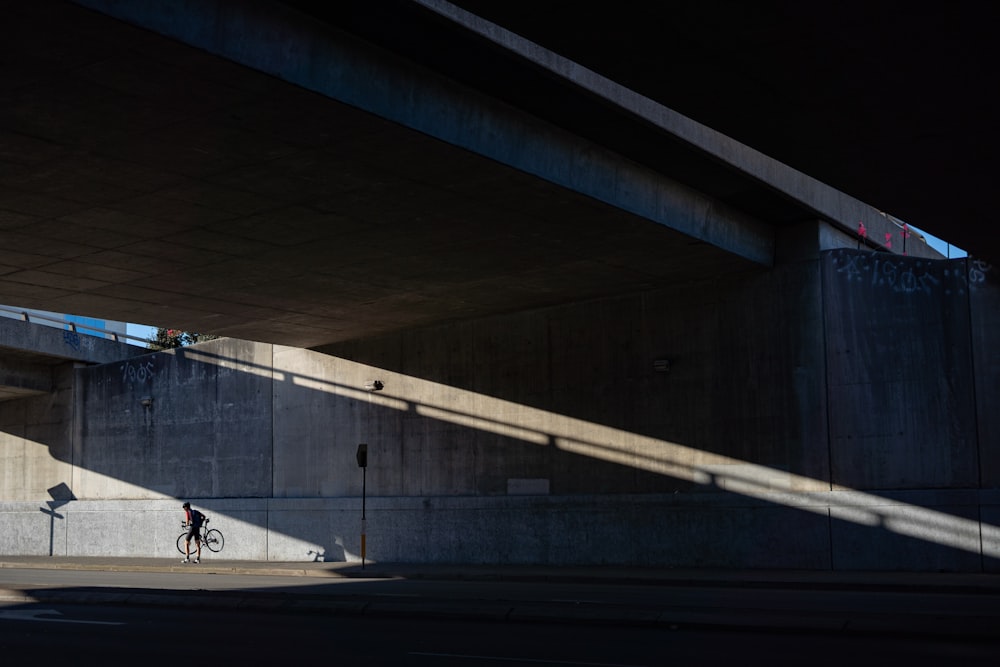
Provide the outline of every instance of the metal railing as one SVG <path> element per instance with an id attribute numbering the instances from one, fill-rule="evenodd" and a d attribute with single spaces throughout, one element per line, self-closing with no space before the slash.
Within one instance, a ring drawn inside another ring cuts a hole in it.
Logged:
<path id="1" fill-rule="evenodd" d="M 6 316 L 26 322 L 31 322 L 92 336 L 112 339 L 116 342 L 125 342 L 130 344 L 134 341 L 139 341 L 143 347 L 149 343 L 147 339 L 87 325 L 65 319 L 61 317 L 55 317 L 37 312 L 0 305 L 0 317 Z"/>

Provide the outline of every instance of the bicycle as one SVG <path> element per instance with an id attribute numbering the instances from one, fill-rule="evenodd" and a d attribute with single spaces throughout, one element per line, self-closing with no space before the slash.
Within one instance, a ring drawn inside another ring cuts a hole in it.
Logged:
<path id="1" fill-rule="evenodd" d="M 210 519 L 206 518 L 202 527 L 199 531 L 199 535 L 196 539 L 201 541 L 202 545 L 211 551 L 217 553 L 221 551 L 224 545 L 224 538 L 221 532 L 216 529 L 206 529 Z M 177 539 L 176 545 L 179 552 L 186 555 L 185 542 L 188 532 L 186 526 L 182 523 L 184 530 Z M 192 553 L 196 553 L 196 545 L 192 544 Z"/>

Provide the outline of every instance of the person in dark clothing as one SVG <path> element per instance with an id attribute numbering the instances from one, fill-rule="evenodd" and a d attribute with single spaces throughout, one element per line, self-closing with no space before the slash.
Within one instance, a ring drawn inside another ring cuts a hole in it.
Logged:
<path id="1" fill-rule="evenodd" d="M 182 506 L 185 512 L 185 519 L 182 525 L 188 526 L 188 532 L 185 538 L 185 548 L 186 556 L 181 563 L 187 563 L 191 562 L 191 554 L 190 552 L 191 540 L 194 539 L 196 547 L 196 555 L 192 562 L 197 563 L 200 563 L 201 547 L 201 542 L 200 529 L 205 520 L 205 515 L 196 509 L 192 509 L 189 502 L 185 502 Z"/>

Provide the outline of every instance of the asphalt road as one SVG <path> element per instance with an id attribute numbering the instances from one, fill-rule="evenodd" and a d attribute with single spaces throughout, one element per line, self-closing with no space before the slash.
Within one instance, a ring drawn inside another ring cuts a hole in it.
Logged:
<path id="1" fill-rule="evenodd" d="M 776 586 L 686 586 L 575 582 L 431 580 L 398 578 L 342 578 L 320 579 L 308 577 L 235 574 L 204 575 L 192 567 L 190 572 L 131 572 L 0 568 L 0 588 L 8 587 L 155 590 L 170 591 L 210 591 L 352 600 L 394 599 L 413 603 L 449 601 L 472 604 L 491 603 L 586 606 L 646 610 L 678 610 L 734 613 L 745 612 L 748 616 L 770 614 L 822 614 L 846 620 L 857 617 L 916 618 L 976 617 L 1000 619 L 1000 596 L 948 590 L 883 590 L 866 587 L 842 589 Z"/>
<path id="2" fill-rule="evenodd" d="M 334 576 L 293 576 L 215 571 L 200 567 L 146 567 L 140 571 L 17 567 L 7 563 L 0 571 L 0 603 L 15 611 L 50 608 L 54 605 L 81 602 L 140 610 L 149 607 L 249 612 L 343 620 L 376 619 L 392 622 L 405 617 L 419 622 L 476 621 L 505 625 L 567 625 L 633 628 L 649 631 L 712 631 L 827 635 L 835 637 L 908 637 L 914 640 L 993 645 L 1000 656 L 1000 596 L 992 580 L 961 580 L 963 585 L 885 586 L 877 580 L 843 580 L 835 587 L 828 581 L 751 580 L 693 584 L 618 581 L 556 580 L 424 579 L 385 575 L 369 578 Z"/>
<path id="3" fill-rule="evenodd" d="M 74 664 L 176 665 L 190 662 L 211 665 L 311 664 L 470 667 L 508 665 L 603 667 L 741 665 L 798 666 L 850 665 L 904 665 L 908 667 L 951 665 L 996 665 L 998 644 L 892 635 L 838 635 L 826 633 L 758 631 L 524 623 L 491 623 L 419 618 L 351 618 L 242 611 L 106 605 L 0 605 L 0 652 L 5 664 L 69 665 Z"/>

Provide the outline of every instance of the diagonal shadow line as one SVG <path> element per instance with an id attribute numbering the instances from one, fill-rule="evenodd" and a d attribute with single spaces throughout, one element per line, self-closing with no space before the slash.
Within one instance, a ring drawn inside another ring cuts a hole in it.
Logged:
<path id="1" fill-rule="evenodd" d="M 894 533 L 1000 559 L 1000 527 L 849 488 L 832 488 L 829 482 L 647 436 L 613 428 L 406 375 L 410 383 L 435 385 L 435 392 L 422 392 L 452 397 L 434 404 L 413 396 L 393 395 L 391 391 L 375 394 L 327 380 L 294 375 L 292 381 L 301 385 L 347 397 L 367 400 L 386 408 L 414 411 L 424 416 L 517 439 L 542 446 L 550 444 L 563 451 L 704 485 L 713 484 L 722 490 L 867 526 L 880 526 Z M 447 406 L 477 400 L 484 408 L 481 415 L 463 412 Z M 523 416 L 519 421 L 498 419 L 486 415 L 514 413 Z M 573 434 L 583 432 L 600 434 L 600 439 L 582 439 Z M 385 369 L 376 369 L 387 376 L 401 376 Z M 532 422 L 547 423 L 546 429 L 530 426 Z M 394 386 L 409 386 L 401 381 Z M 693 460 L 700 464 L 684 463 Z"/>
<path id="2" fill-rule="evenodd" d="M 567 453 L 655 473 L 773 503 L 866 526 L 880 526 L 894 533 L 1000 559 L 1000 528 L 947 513 L 847 488 L 832 488 L 828 482 L 664 440 L 614 428 L 474 392 L 341 359 L 339 363 L 350 364 L 368 373 L 377 372 L 389 379 L 390 390 L 374 393 L 325 379 L 275 369 L 271 367 L 202 350 L 185 348 L 174 352 L 203 363 L 235 365 L 242 371 L 265 375 L 276 381 L 289 381 L 296 385 L 397 411 L 412 411 L 422 416 L 516 439 L 539 446 L 552 446 Z M 458 410 L 448 406 L 473 402 L 482 408 L 479 414 Z M 392 393 L 392 387 L 414 387 L 410 394 Z M 502 419 L 488 415 L 511 414 L 518 418 Z M 427 395 L 439 397 L 435 403 L 427 401 Z M 578 437 L 581 432 L 592 434 L 587 438 Z"/>

